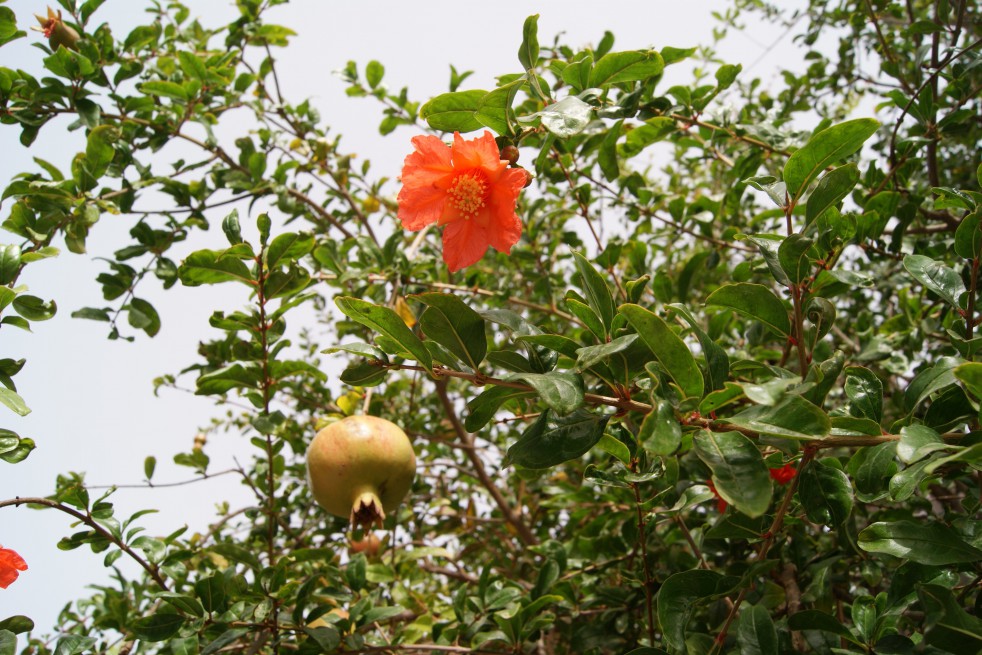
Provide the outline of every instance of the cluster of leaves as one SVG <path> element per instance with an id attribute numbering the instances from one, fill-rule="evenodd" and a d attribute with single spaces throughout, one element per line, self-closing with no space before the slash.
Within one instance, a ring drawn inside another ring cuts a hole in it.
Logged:
<path id="1" fill-rule="evenodd" d="M 1 325 L 26 328 L 56 307 L 15 286 L 24 266 L 65 247 L 79 254 L 101 213 L 133 216 L 133 244 L 116 252 L 98 279 L 109 307 L 79 309 L 77 316 L 109 322 L 111 339 L 135 330 L 154 336 L 163 320 L 138 289 L 154 276 L 164 288 L 220 284 L 242 290 L 244 310 L 213 315 L 197 361 L 186 369 L 199 395 L 248 403 L 220 426 L 249 440 L 254 458 L 230 471 L 253 491 L 255 503 L 220 515 L 205 535 L 142 536 L 135 516 L 119 520 L 106 496 L 92 502 L 80 474 L 60 477 L 53 497 L 4 500 L 63 511 L 85 527 L 61 543 L 138 561 L 142 574 L 117 579 L 64 611 L 62 637 L 28 636 L 29 652 L 408 652 L 674 653 L 797 652 L 975 653 L 982 646 L 979 422 L 982 381 L 976 309 L 982 238 L 979 11 L 970 3 L 815 2 L 799 17 L 805 49 L 832 28 L 842 34 L 836 57 L 808 50 L 806 74 L 786 73 L 777 92 L 697 49 L 617 51 L 612 33 L 588 49 L 540 45 L 535 15 L 523 27 L 516 69 L 490 90 L 464 89 L 468 75 L 452 68 L 449 91 L 421 104 L 386 88 L 380 62 L 344 70 L 350 94 L 382 103 L 381 133 L 494 131 L 500 144 L 519 147 L 536 179 L 518 208 L 526 231 L 509 258 L 494 252 L 455 279 L 440 264 L 439 238 L 406 236 L 394 224 L 395 209 L 366 163 L 356 170 L 309 103 L 280 97 L 274 48 L 288 45 L 291 30 L 265 22 L 266 1 L 240 0 L 238 20 L 216 30 L 202 26 L 177 2 L 154 10 L 154 21 L 117 40 L 109 25 L 91 26 L 100 1 L 60 2 L 82 36 L 76 50 L 45 51 L 45 77 L 0 67 L 0 122 L 19 129 L 27 146 L 55 115 L 72 114 L 88 135 L 67 176 L 48 161 L 6 186 L 4 228 L 21 240 L 0 250 Z M 418 448 L 420 471 L 409 501 L 388 520 L 382 553 L 350 551 L 345 523 L 316 509 L 305 486 L 303 452 L 321 420 L 360 411 L 398 419 Z M 177 264 L 168 249 L 204 230 L 227 205 L 222 225 L 228 248 L 195 251 Z M 214 129 L 231 111 L 248 113 L 253 130 L 227 144 Z M 12 653 L 31 620 L 16 615 L 0 623 L 0 653 Z M 0 457 L 14 463 L 29 455 L 32 441 L 7 430 L 0 434 Z M 1 359 L 4 405 L 27 411 L 11 380 L 24 362 Z M 340 393 L 321 370 L 320 353 L 349 355 Z M 685 61 L 695 64 L 692 84 L 661 88 L 665 67 Z M 174 461 L 213 477 L 203 440 Z M 781 17 L 780 9 L 756 1 L 723 17 Z M 880 120 L 848 116 L 863 96 L 879 101 Z M 157 150 L 179 143 L 188 153 L 163 173 Z M 238 210 L 258 206 L 255 240 L 244 238 Z M 17 37 L 14 12 L 0 6 L 0 38 Z M 149 212 L 142 204 L 151 189 L 167 195 L 169 209 Z M 331 335 L 325 343 L 310 329 L 287 328 L 312 316 Z"/>

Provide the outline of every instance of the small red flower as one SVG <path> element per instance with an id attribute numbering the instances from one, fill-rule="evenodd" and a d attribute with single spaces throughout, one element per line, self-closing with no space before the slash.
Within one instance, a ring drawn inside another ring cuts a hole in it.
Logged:
<path id="1" fill-rule="evenodd" d="M 415 232 L 433 223 L 446 227 L 443 234 L 444 259 L 450 271 L 455 271 L 475 263 L 481 259 L 489 246 L 507 255 L 520 238 L 522 227 L 515 210 L 518 197 L 527 180 L 525 170 L 518 168 L 508 168 L 508 162 L 501 159 L 501 154 L 492 134 L 486 130 L 482 136 L 471 140 L 464 140 L 459 133 L 454 133 L 453 146 L 448 146 L 436 136 L 416 136 L 412 140 L 415 151 L 406 157 L 401 175 L 403 186 L 398 195 L 398 217 L 405 229 Z"/>
<path id="2" fill-rule="evenodd" d="M 795 468 L 789 463 L 779 468 L 769 468 L 770 477 L 779 484 L 784 485 L 791 481 L 795 476 L 797 472 Z"/>
<path id="3" fill-rule="evenodd" d="M 722 513 L 727 509 L 728 504 L 721 496 L 717 490 L 712 480 L 708 480 L 706 484 L 707 484 L 712 493 L 716 496 L 717 502 L 717 508 L 720 513 Z"/>
<path id="4" fill-rule="evenodd" d="M 19 572 L 29 569 L 23 558 L 17 553 L 10 549 L 6 549 L 0 546 L 0 588 L 5 589 L 18 578 Z"/>

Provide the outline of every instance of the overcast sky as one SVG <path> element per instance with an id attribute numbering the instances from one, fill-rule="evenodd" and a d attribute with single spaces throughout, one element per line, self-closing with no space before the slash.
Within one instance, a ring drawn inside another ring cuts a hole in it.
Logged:
<path id="1" fill-rule="evenodd" d="M 177 371 L 195 361 L 198 341 L 211 335 L 206 319 L 217 308 L 236 310 L 247 302 L 247 296 L 224 287 L 175 288 L 167 292 L 151 292 L 152 280 L 139 289 L 161 312 L 163 327 L 156 339 L 138 336 L 135 343 L 106 340 L 106 324 L 69 318 L 71 313 L 82 306 L 106 306 L 95 278 L 106 266 L 94 258 L 125 244 L 131 219 L 106 215 L 94 228 L 87 256 L 63 252 L 60 258 L 30 265 L 20 280 L 36 295 L 58 301 L 59 315 L 28 333 L 4 327 L 0 357 L 27 358 L 27 366 L 14 380 L 33 413 L 23 419 L 2 409 L 0 425 L 36 440 L 38 447 L 26 461 L 15 466 L 0 462 L 0 499 L 51 494 L 57 473 L 84 470 L 89 484 L 140 483 L 145 456 L 154 455 L 158 461 L 155 483 L 187 479 L 191 470 L 171 465 L 172 455 L 189 449 L 197 430 L 220 412 L 205 398 L 169 391 L 153 397 L 152 378 Z M 617 36 L 615 49 L 687 47 L 710 43 L 714 22 L 709 12 L 727 7 L 723 0 L 605 2 L 603 6 L 570 0 L 482 3 L 299 0 L 273 10 L 269 18 L 298 32 L 290 47 L 276 52 L 285 95 L 295 102 L 310 97 L 334 132 L 344 134 L 342 149 L 372 160 L 374 175 L 396 178 L 414 132 L 404 127 L 384 139 L 376 132 L 382 109 L 372 100 L 346 97 L 342 80 L 331 73 L 354 59 L 361 67 L 374 58 L 386 65 L 385 84 L 395 88 L 409 86 L 411 98 L 423 101 L 446 90 L 450 65 L 475 72 L 462 88 L 492 88 L 495 75 L 520 71 L 517 55 L 524 18 L 539 12 L 539 40 L 544 44 L 561 31 L 564 42 L 574 47 L 597 43 L 606 28 Z M 61 607 L 85 593 L 85 586 L 108 580 L 101 556 L 86 549 L 58 551 L 56 541 L 73 532 L 68 516 L 52 511 L 0 509 L 0 544 L 19 551 L 31 568 L 0 595 L 0 619 L 15 613 L 33 617 L 40 633 L 52 630 Z M 155 507 L 161 511 L 141 521 L 152 535 L 165 535 L 186 524 L 199 531 L 215 518 L 214 505 L 229 499 L 234 506 L 249 501 L 248 493 L 228 477 L 169 489 L 122 489 L 112 496 L 121 518 L 140 508 Z M 17 128 L 0 125 L 0 180 L 5 186 L 16 173 L 39 170 L 31 158 L 40 156 L 66 171 L 75 152 L 83 148 L 83 134 L 66 134 L 63 123 L 46 127 L 30 151 L 19 145 Z M 720 50 L 725 62 L 753 65 L 752 74 L 769 80 L 778 66 L 801 68 L 782 28 L 755 22 L 747 35 L 734 32 Z M 92 26 L 108 21 L 119 39 L 144 18 L 142 0 L 108 0 L 92 18 Z M 40 73 L 42 52 L 29 45 L 41 37 L 32 31 L 27 38 L 0 48 L 0 65 Z M 250 446 L 240 435 L 219 434 L 206 446 L 215 471 L 230 467 L 235 454 L 247 460 Z M 223 25 L 234 18 L 234 2 L 209 0 L 187 3 L 207 26 Z M 31 13 L 44 13 L 43 1 L 10 0 L 22 30 L 34 23 Z M 217 228 L 207 235 L 196 234 L 192 248 L 221 247 L 225 239 Z M 688 83 L 687 68 L 678 65 L 664 85 Z M 0 206 L 0 221 L 9 216 L 11 201 Z M 0 243 L 17 242 L 8 233 Z"/>

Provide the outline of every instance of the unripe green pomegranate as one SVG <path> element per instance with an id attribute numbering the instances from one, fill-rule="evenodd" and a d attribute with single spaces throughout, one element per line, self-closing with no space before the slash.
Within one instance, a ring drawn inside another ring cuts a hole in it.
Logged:
<path id="1" fill-rule="evenodd" d="M 415 455 L 411 443 L 404 431 L 390 421 L 372 416 L 359 415 L 345 418 L 329 425 L 317 433 L 307 450 L 307 477 L 312 494 L 319 505 L 331 514 L 350 519 L 352 524 L 362 526 L 381 525 L 386 513 L 396 510 L 411 487 L 415 474 Z"/>
<path id="2" fill-rule="evenodd" d="M 48 7 L 47 10 L 47 16 L 35 15 L 40 24 L 40 31 L 48 38 L 50 49 L 57 51 L 60 45 L 71 50 L 78 50 L 77 42 L 80 38 L 79 34 L 71 27 L 63 21 L 61 10 L 55 11 Z"/>

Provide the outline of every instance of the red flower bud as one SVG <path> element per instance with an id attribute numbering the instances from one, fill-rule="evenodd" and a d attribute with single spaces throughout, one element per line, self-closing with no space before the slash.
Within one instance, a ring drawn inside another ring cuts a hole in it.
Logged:
<path id="1" fill-rule="evenodd" d="M 778 483 L 783 485 L 791 481 L 795 476 L 797 472 L 795 468 L 789 463 L 779 468 L 769 468 L 770 477 Z"/>
<path id="2" fill-rule="evenodd" d="M 23 558 L 13 550 L 0 547 L 0 588 L 5 589 L 18 578 L 19 572 L 29 569 Z"/>

